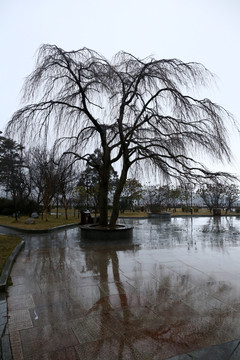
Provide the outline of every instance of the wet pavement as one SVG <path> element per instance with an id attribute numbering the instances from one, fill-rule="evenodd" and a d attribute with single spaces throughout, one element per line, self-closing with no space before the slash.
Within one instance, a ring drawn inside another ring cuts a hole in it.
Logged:
<path id="1" fill-rule="evenodd" d="M 8 322 L 13 358 L 15 360 L 63 360 L 130 359 L 159 360 L 173 357 L 180 360 L 197 358 L 208 359 L 218 359 L 211 355 L 212 348 L 201 357 L 201 349 L 193 355 L 195 350 L 218 344 L 229 343 L 216 350 L 221 352 L 219 359 L 236 359 L 240 336 L 240 218 L 223 218 L 219 220 L 211 218 L 174 218 L 165 221 L 153 219 L 125 220 L 126 224 L 134 224 L 134 235 L 132 240 L 105 242 L 82 240 L 79 227 L 47 234 L 35 235 L 24 235 L 25 247 L 18 257 L 11 274 L 13 285 L 8 288 Z"/>

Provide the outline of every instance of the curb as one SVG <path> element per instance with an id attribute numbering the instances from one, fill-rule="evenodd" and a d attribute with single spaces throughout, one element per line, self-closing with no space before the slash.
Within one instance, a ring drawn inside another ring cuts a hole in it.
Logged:
<path id="1" fill-rule="evenodd" d="M 8 259 L 2 271 L 0 279 L 0 360 L 12 360 L 12 356 L 7 320 L 8 320 L 7 315 L 7 300 L 5 290 L 6 292 L 8 278 L 10 274 L 13 264 L 17 256 L 26 243 L 22 240 L 16 247 L 11 254 Z"/>
<path id="2" fill-rule="evenodd" d="M 22 240 L 16 247 L 11 254 L 8 259 L 2 271 L 2 273 L 0 279 L 0 291 L 5 291 L 7 286 L 7 281 L 9 276 L 14 262 L 17 256 L 24 246 L 25 244 L 26 243 Z"/>
<path id="3" fill-rule="evenodd" d="M 10 341 L 9 333 L 8 328 L 8 326 L 7 323 L 4 329 L 4 333 L 1 337 L 0 340 L 0 360 L 12 360 L 12 355 Z"/>
<path id="4" fill-rule="evenodd" d="M 38 230 L 36 229 L 22 229 L 17 227 L 4 225 L 0 224 L 0 226 L 9 229 L 14 230 L 18 232 L 27 233 L 39 234 L 44 233 L 48 233 L 53 231 L 60 230 L 65 228 L 69 228 L 73 226 L 77 226 L 81 224 L 78 222 L 79 223 L 75 223 L 63 225 L 47 229 Z"/>

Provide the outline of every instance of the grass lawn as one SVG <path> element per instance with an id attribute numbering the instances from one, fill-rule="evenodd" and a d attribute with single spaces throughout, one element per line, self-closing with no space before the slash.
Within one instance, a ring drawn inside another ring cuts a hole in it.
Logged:
<path id="1" fill-rule="evenodd" d="M 0 276 L 2 271 L 2 270 L 8 258 L 11 254 L 14 249 L 21 241 L 21 239 L 17 237 L 13 236 L 4 235 L 0 234 Z"/>
<path id="2" fill-rule="evenodd" d="M 77 223 L 81 222 L 79 221 L 81 220 L 77 217 L 72 216 L 74 215 L 69 215 L 69 219 L 67 220 L 66 220 L 64 215 L 60 215 L 57 219 L 56 215 L 49 215 L 48 217 L 48 221 L 45 220 L 45 215 L 44 215 L 42 220 L 41 216 L 37 219 L 35 219 L 35 224 L 25 224 L 25 220 L 29 217 L 25 216 L 21 216 L 16 222 L 15 218 L 8 216 L 0 216 L 0 225 L 2 225 L 14 227 L 22 229 L 35 230 L 43 230 L 48 229 L 59 226 Z"/>

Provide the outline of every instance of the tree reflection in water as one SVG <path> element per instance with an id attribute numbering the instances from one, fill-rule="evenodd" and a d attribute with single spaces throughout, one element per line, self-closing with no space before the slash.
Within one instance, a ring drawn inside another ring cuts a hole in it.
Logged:
<path id="1" fill-rule="evenodd" d="M 95 316 L 94 319 L 100 325 L 99 330 L 100 330 L 99 339 L 95 344 L 93 359 L 97 359 L 101 352 L 106 352 L 105 348 L 111 344 L 110 338 L 114 338 L 112 351 L 118 359 L 123 359 L 126 352 L 131 354 L 131 358 L 138 358 L 137 350 L 133 348 L 133 343 L 123 335 L 129 332 L 129 326 L 136 329 L 138 328 L 141 315 L 135 316 L 130 307 L 128 296 L 131 298 L 131 293 L 127 295 L 123 282 L 121 281 L 119 265 L 118 251 L 135 253 L 140 246 L 125 242 L 118 246 L 109 247 L 109 243 L 101 246 L 93 246 L 92 241 L 90 247 L 86 242 L 84 247 L 85 251 L 86 270 L 99 275 L 99 298 L 87 312 L 86 316 Z M 115 290 L 111 289 L 113 284 L 115 285 Z M 132 287 L 132 294 L 134 291 L 134 287 Z"/>
<path id="2" fill-rule="evenodd" d="M 146 356 L 154 356 L 166 354 L 171 350 L 176 353 L 178 348 L 179 353 L 186 350 L 185 341 L 180 345 L 180 333 L 189 321 L 195 332 L 192 316 L 196 316 L 196 312 L 187 305 L 182 302 L 176 290 L 188 294 L 188 289 L 192 288 L 189 275 L 185 274 L 181 276 L 164 265 L 155 265 L 155 258 L 150 263 L 151 271 L 144 271 L 141 262 L 134 260 L 131 265 L 124 262 L 119 265 L 119 255 L 122 259 L 129 254 L 132 258 L 134 254 L 137 259 L 139 246 L 131 244 L 126 244 L 119 247 L 93 245 L 83 246 L 85 255 L 86 269 L 95 275 L 99 275 L 99 299 L 87 310 L 86 317 L 93 318 L 99 332 L 95 337 L 94 346 L 91 354 L 93 359 L 102 359 L 107 350 L 112 355 L 111 359 L 142 359 Z M 209 331 L 209 321 L 203 321 L 197 331 L 203 334 Z M 129 274 L 131 286 L 126 279 Z M 126 273 L 123 268 L 125 263 L 127 269 Z M 80 351 L 85 351 L 82 345 Z"/>

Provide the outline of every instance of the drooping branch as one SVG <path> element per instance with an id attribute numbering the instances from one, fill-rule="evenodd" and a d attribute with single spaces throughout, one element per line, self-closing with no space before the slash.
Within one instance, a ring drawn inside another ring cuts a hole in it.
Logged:
<path id="1" fill-rule="evenodd" d="M 219 176 L 219 172 L 213 173 L 202 164 L 197 155 L 201 150 L 219 160 L 231 161 L 231 152 L 228 146 L 226 124 L 234 119 L 226 110 L 208 99 L 198 99 L 192 96 L 192 89 L 208 85 L 214 76 L 202 64 L 191 62 L 185 63 L 177 59 L 164 59 L 158 60 L 151 58 L 140 59 L 126 52 L 120 52 L 110 61 L 91 49 L 83 48 L 76 51 L 65 51 L 55 45 L 46 44 L 40 47 L 35 69 L 25 82 L 23 99 L 28 104 L 14 114 L 7 127 L 8 132 L 22 134 L 31 138 L 35 135 L 50 137 L 59 152 L 72 155 L 72 161 L 80 160 L 86 162 L 92 167 L 97 166 L 102 188 L 102 202 L 101 211 L 105 213 L 101 217 L 106 225 L 107 214 L 109 175 L 112 164 L 116 164 L 120 170 L 121 183 L 116 191 L 115 202 L 117 204 L 130 168 L 136 166 L 141 162 L 152 164 L 154 168 L 159 169 L 163 175 L 177 177 L 183 176 L 193 180 L 203 176 Z M 90 155 L 96 148 L 100 148 L 101 162 L 97 165 L 90 161 Z M 115 222 L 118 215 L 114 214 L 111 223 Z"/>

